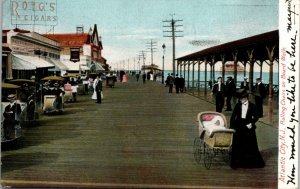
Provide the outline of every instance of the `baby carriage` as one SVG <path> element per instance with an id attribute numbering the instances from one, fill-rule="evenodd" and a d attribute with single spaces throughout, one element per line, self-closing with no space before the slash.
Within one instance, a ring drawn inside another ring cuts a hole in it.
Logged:
<path id="1" fill-rule="evenodd" d="M 206 169 L 210 169 L 213 160 L 216 156 L 221 154 L 223 156 L 223 160 L 227 163 L 231 162 L 230 161 L 231 148 L 234 130 L 228 128 L 225 116 L 219 112 L 205 111 L 207 112 L 202 112 L 197 115 L 198 127 L 199 136 L 195 138 L 194 143 L 194 155 L 196 162 L 200 164 L 203 157 L 204 166 L 205 164 Z"/>

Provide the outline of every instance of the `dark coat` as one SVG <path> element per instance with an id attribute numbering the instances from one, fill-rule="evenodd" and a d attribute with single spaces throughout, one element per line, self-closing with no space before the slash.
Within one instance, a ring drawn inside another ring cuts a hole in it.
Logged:
<path id="1" fill-rule="evenodd" d="M 16 124 L 18 124 L 18 120 L 15 119 L 16 114 L 21 114 L 21 105 L 17 103 L 14 103 L 12 107 L 10 104 L 5 107 L 3 115 L 4 118 L 3 125 L 5 132 L 6 137 L 8 136 L 10 132 L 9 130 L 7 134 L 8 127 L 10 131 L 14 126 Z"/>
<path id="2" fill-rule="evenodd" d="M 235 107 L 232 113 L 230 120 L 230 128 L 237 130 L 242 129 L 243 129 L 243 126 L 241 126 L 241 121 L 242 107 L 242 103 L 240 102 L 238 102 Z M 250 102 L 249 101 L 248 110 L 246 115 L 246 119 L 245 119 L 247 123 L 245 124 L 252 123 L 252 130 L 256 128 L 255 124 L 258 120 L 258 117 L 256 113 L 256 108 L 254 104 Z"/>
<path id="3" fill-rule="evenodd" d="M 256 108 L 253 103 L 249 102 L 248 108 L 245 119 L 241 119 L 242 109 L 242 103 L 240 102 L 236 104 L 236 105 L 233 111 L 230 121 L 230 127 L 236 131 L 233 136 L 232 152 L 231 161 L 231 166 L 234 168 L 240 167 L 249 168 L 257 168 L 264 167 L 265 164 L 259 151 L 257 143 L 256 133 L 255 131 L 256 127 L 255 123 L 258 121 L 258 117 L 256 113 Z M 252 128 L 250 130 L 246 125 L 250 123 L 252 124 Z"/>
<path id="4" fill-rule="evenodd" d="M 216 108 L 216 112 L 220 112 L 221 114 L 224 104 L 225 84 L 223 83 L 221 83 L 221 89 L 222 90 L 218 91 L 219 85 L 218 87 L 218 83 L 216 83 L 213 87 L 212 91 L 215 96 L 215 102 Z"/>
<path id="5" fill-rule="evenodd" d="M 96 88 L 97 102 L 97 103 L 101 103 L 101 97 L 102 85 L 102 81 L 100 80 L 98 80 L 96 86 L 95 90 Z"/>
<path id="6" fill-rule="evenodd" d="M 98 92 L 102 91 L 102 81 L 98 80 L 96 86 L 96 91 Z"/>
<path id="7" fill-rule="evenodd" d="M 243 89 L 246 88 L 244 89 L 249 90 L 249 82 L 244 83 L 246 82 L 244 80 L 241 84 L 241 87 L 239 88 Z"/>
<path id="8" fill-rule="evenodd" d="M 263 83 L 259 83 L 261 84 L 255 84 L 254 90 L 255 88 L 254 95 L 257 96 L 258 96 L 262 98 L 262 99 L 265 98 L 266 94 L 266 89 Z"/>
<path id="9" fill-rule="evenodd" d="M 174 83 L 176 86 L 177 87 L 181 86 L 180 85 L 180 78 L 177 76 L 176 75 L 174 82 Z"/>
<path id="10" fill-rule="evenodd" d="M 236 91 L 236 86 L 234 82 L 235 81 L 229 81 L 231 82 L 227 82 L 226 85 L 225 95 L 228 97 L 231 96 L 231 97 L 235 95 Z"/>
<path id="11" fill-rule="evenodd" d="M 218 83 L 215 83 L 213 87 L 212 91 L 215 95 L 218 91 Z M 225 92 L 225 84 L 223 83 L 221 83 L 221 91 L 220 91 L 222 94 L 223 96 Z"/>

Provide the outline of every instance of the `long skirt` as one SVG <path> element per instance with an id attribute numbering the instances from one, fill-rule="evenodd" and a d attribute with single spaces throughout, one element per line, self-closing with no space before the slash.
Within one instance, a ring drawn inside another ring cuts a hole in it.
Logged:
<path id="1" fill-rule="evenodd" d="M 231 167 L 234 168 L 261 168 L 265 166 L 264 160 L 263 159 L 259 151 L 257 141 L 255 130 L 256 129 L 249 129 L 245 126 L 243 126 L 236 130 L 236 131 L 233 137 L 232 151 L 231 162 Z"/>
<path id="2" fill-rule="evenodd" d="M 94 90 L 93 94 L 91 98 L 91 99 L 96 100 L 97 100 L 97 94 L 95 90 Z"/>

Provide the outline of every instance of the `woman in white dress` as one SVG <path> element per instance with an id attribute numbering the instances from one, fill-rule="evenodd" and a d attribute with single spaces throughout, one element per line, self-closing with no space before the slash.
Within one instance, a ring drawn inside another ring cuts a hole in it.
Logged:
<path id="1" fill-rule="evenodd" d="M 94 100 L 97 100 L 96 88 L 96 84 L 97 84 L 99 78 L 97 77 L 99 76 L 97 76 L 93 83 L 93 92 L 94 90 L 92 97 L 90 97 Z"/>

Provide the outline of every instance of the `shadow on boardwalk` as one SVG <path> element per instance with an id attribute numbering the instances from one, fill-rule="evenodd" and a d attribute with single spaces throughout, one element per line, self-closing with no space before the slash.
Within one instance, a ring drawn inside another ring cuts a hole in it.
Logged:
<path id="1" fill-rule="evenodd" d="M 98 104 L 90 99 L 91 94 L 78 96 L 78 102 L 66 104 L 63 115 L 51 116 L 41 115 L 40 123 L 38 127 L 27 128 L 24 135 L 15 148 L 2 151 L 2 186 L 25 187 L 95 188 L 115 187 L 124 188 L 277 188 L 277 129 L 262 123 L 258 124 L 257 132 L 259 146 L 266 163 L 266 167 L 262 169 L 241 169 L 233 170 L 227 165 L 216 160 L 210 170 L 206 170 L 203 164 L 197 164 L 193 156 L 193 139 L 198 136 L 196 117 L 198 112 L 210 110 L 214 110 L 214 105 L 187 94 L 167 93 L 168 89 L 159 83 L 151 82 L 144 84 L 129 79 L 129 83 L 117 83 L 115 88 L 104 88 L 104 98 L 102 104 Z"/>

